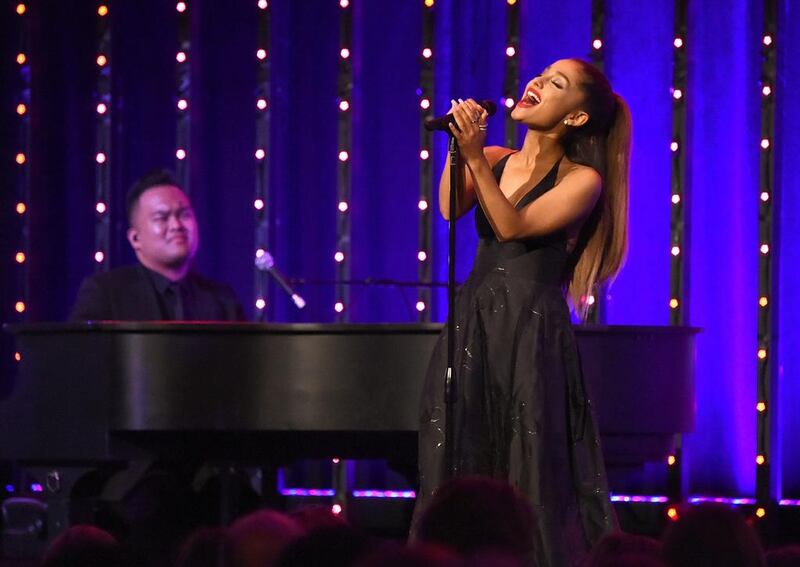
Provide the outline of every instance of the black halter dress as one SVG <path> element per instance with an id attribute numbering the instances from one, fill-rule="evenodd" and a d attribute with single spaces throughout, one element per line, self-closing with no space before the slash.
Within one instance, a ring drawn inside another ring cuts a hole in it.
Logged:
<path id="1" fill-rule="evenodd" d="M 458 385 L 454 410 L 456 476 L 481 475 L 508 481 L 528 497 L 537 517 L 538 529 L 532 536 L 536 564 L 542 567 L 562 567 L 576 564 L 603 534 L 616 528 L 616 519 L 610 503 L 597 429 L 584 386 L 581 367 L 564 292 L 570 257 L 564 232 L 545 237 L 503 242 L 498 241 L 480 205 L 474 215 L 480 240 L 472 272 L 457 294 L 455 374 Z M 421 407 L 419 439 L 420 488 L 414 522 L 445 477 L 444 380 L 447 364 L 447 330 L 443 330 L 429 364 Z M 547 175 L 516 204 L 520 210 L 551 189 L 556 181 L 560 160 Z M 492 170 L 499 183 L 508 158 L 504 157 Z"/>

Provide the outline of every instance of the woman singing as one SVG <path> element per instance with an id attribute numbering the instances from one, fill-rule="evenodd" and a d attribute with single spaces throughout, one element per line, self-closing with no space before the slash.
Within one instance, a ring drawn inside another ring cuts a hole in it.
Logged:
<path id="1" fill-rule="evenodd" d="M 618 273 L 626 252 L 629 153 L 631 124 L 629 110 L 601 72 L 582 60 L 568 59 L 555 62 L 529 82 L 510 116 L 528 128 L 521 150 L 484 146 L 488 115 L 473 99 L 452 104 L 456 124 L 450 126 L 460 151 L 457 217 L 475 207 L 475 224 L 480 239 L 473 269 L 457 296 L 455 374 L 457 384 L 454 414 L 454 464 L 456 476 L 483 475 L 508 481 L 528 496 L 537 517 L 538 529 L 532 536 L 535 563 L 541 567 L 560 567 L 576 564 L 602 535 L 617 526 L 610 502 L 596 425 L 586 395 L 566 297 L 583 316 L 595 289 Z M 420 427 L 420 491 L 416 512 L 423 510 L 438 486 L 446 479 L 444 383 L 448 340 L 444 331 L 432 356 L 424 388 Z M 450 172 L 446 168 L 439 185 L 440 210 L 449 219 Z"/>

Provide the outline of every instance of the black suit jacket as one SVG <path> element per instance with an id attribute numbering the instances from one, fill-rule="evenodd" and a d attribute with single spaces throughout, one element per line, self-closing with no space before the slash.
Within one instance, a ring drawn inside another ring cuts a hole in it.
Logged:
<path id="1" fill-rule="evenodd" d="M 152 278 L 144 266 L 136 265 L 94 274 L 83 281 L 70 317 L 71 321 L 102 320 L 119 320 L 140 321 L 168 319 Z M 244 317 L 242 306 L 230 286 L 210 280 L 191 271 L 183 281 L 192 288 L 192 292 L 196 300 L 192 308 L 192 319 L 206 321 L 243 321 Z"/>

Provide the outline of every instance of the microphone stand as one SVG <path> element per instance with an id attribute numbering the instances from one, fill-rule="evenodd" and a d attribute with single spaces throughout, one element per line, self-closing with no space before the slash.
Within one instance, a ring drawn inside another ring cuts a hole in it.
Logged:
<path id="1" fill-rule="evenodd" d="M 456 399 L 457 380 L 454 367 L 455 351 L 455 300 L 456 288 L 455 275 L 456 253 L 456 195 L 459 172 L 458 167 L 458 144 L 452 133 L 448 132 L 449 140 L 448 148 L 449 156 L 450 189 L 449 212 L 448 294 L 447 345 L 447 363 L 444 398 L 445 406 L 445 479 L 454 479 L 456 471 L 454 437 L 454 406 Z"/>

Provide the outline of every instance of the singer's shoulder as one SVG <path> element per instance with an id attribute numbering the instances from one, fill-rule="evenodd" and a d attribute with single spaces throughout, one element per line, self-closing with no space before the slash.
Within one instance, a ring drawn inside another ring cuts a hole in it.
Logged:
<path id="1" fill-rule="evenodd" d="M 503 158 L 508 155 L 515 152 L 516 150 L 509 148 L 501 146 L 485 146 L 484 149 L 484 154 L 486 158 L 489 163 L 490 167 L 492 167 Z"/>

